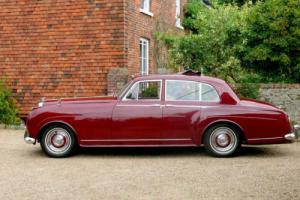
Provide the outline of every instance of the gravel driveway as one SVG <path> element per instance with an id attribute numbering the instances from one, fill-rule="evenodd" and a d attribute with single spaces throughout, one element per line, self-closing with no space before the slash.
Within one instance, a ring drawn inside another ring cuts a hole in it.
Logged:
<path id="1" fill-rule="evenodd" d="M 111 199 L 115 200 L 124 199 L 178 199 L 182 200 L 193 199 L 280 199 L 300 199 L 300 143 L 266 146 L 244 147 L 240 157 L 220 159 L 207 156 L 203 148 L 140 148 L 112 149 L 108 148 L 96 149 L 82 149 L 80 154 L 66 159 L 52 159 L 45 156 L 40 149 L 39 145 L 28 145 L 23 142 L 23 131 L 17 130 L 0 130 L 0 155 L 1 159 L 0 170 L 0 200 L 14 199 L 40 199 L 75 199 L 85 200 L 92 199 Z"/>

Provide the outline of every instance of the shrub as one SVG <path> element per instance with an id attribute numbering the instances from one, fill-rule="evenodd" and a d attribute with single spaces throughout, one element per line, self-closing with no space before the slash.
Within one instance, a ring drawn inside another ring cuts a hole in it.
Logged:
<path id="1" fill-rule="evenodd" d="M 194 70 L 201 71 L 206 75 L 215 76 L 223 79 L 230 83 L 238 83 L 245 72 L 242 66 L 239 57 L 239 53 L 243 47 L 243 32 L 245 24 L 245 16 L 247 16 L 248 11 L 248 7 L 246 6 L 242 9 L 235 5 L 215 5 L 213 9 L 209 9 L 201 4 L 197 1 L 193 0 L 187 4 L 185 12 L 185 17 L 183 21 L 183 25 L 187 31 L 187 34 L 183 36 L 169 36 L 169 35 L 161 37 L 169 48 L 170 58 L 170 66 L 176 68 L 180 66 Z"/>
<path id="2" fill-rule="evenodd" d="M 240 83 L 235 86 L 235 91 L 239 97 L 244 98 L 250 98 L 257 99 L 259 96 L 259 88 L 260 88 L 259 84 L 255 83 Z"/>
<path id="3" fill-rule="evenodd" d="M 204 72 L 204 74 L 220 77 L 230 82 L 240 82 L 241 78 L 247 74 L 249 82 L 258 78 L 262 82 L 266 83 L 271 82 L 300 82 L 300 52 L 299 48 L 300 44 L 300 0 L 266 0 L 262 1 L 226 0 L 212 0 L 213 6 L 211 10 L 196 0 L 190 0 L 185 9 L 185 16 L 183 22 L 186 32 L 185 36 L 166 36 L 162 37 L 169 48 L 170 56 L 170 66 L 176 68 L 179 66 Z"/>
<path id="4" fill-rule="evenodd" d="M 14 98 L 13 99 L 12 94 L 10 91 L 5 85 L 3 80 L 0 80 L 0 123 L 2 123 L 6 125 L 16 125 L 20 123 L 20 120 L 18 116 L 18 110 L 16 106 L 16 102 Z"/>
<path id="5" fill-rule="evenodd" d="M 300 8 L 300 0 L 267 0 L 264 2 L 258 2 L 250 11 L 246 21 L 245 36 L 246 38 L 244 52 L 241 57 L 243 65 L 253 69 L 260 73 L 264 74 L 263 79 L 264 82 L 299 82 L 300 78 Z"/>

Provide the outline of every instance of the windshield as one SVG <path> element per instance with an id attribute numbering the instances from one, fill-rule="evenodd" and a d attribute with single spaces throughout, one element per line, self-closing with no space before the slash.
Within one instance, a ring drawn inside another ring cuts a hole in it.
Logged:
<path id="1" fill-rule="evenodd" d="M 117 94 L 117 96 L 118 98 L 124 95 L 125 92 L 129 86 L 132 82 L 133 81 L 130 81 L 124 86 L 123 87 Z"/>

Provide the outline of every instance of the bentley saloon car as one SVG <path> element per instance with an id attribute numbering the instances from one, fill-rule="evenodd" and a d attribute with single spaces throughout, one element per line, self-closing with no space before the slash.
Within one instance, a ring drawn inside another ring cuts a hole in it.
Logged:
<path id="1" fill-rule="evenodd" d="M 50 157 L 64 157 L 72 155 L 79 147 L 181 147 L 190 147 L 203 146 L 210 155 L 218 157 L 226 157 L 235 155 L 242 144 L 254 145 L 287 143 L 296 140 L 298 136 L 297 131 L 298 125 L 292 126 L 288 116 L 285 112 L 270 104 L 250 99 L 240 99 L 225 81 L 215 78 L 205 76 L 176 74 L 177 75 L 153 75 L 137 77 L 132 81 L 116 96 L 80 98 L 74 98 L 42 101 L 29 114 L 26 121 L 26 130 L 24 138 L 27 143 L 35 144 L 39 142 L 43 151 Z"/>

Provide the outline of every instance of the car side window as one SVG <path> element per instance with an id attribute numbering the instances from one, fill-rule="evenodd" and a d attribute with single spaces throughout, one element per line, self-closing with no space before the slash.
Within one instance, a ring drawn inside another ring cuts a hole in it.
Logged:
<path id="1" fill-rule="evenodd" d="M 167 80 L 166 83 L 166 100 L 183 100 L 197 101 L 199 98 L 199 89 L 200 91 L 199 85 L 197 82 L 191 81 L 170 80 Z"/>
<path id="2" fill-rule="evenodd" d="M 134 84 L 127 94 L 125 99 L 128 100 L 159 100 L 161 95 L 161 81 L 142 81 L 135 84 Z"/>
<path id="3" fill-rule="evenodd" d="M 219 96 L 217 92 L 212 86 L 207 84 L 201 83 L 202 87 L 201 88 L 201 101 L 210 102 L 216 102 L 220 101 Z"/>
<path id="4" fill-rule="evenodd" d="M 214 102 L 218 102 L 219 100 L 219 96 L 216 90 L 211 85 L 203 83 L 195 82 L 195 81 L 173 80 L 167 80 L 166 83 L 166 100 L 169 101 L 197 101 Z"/>

